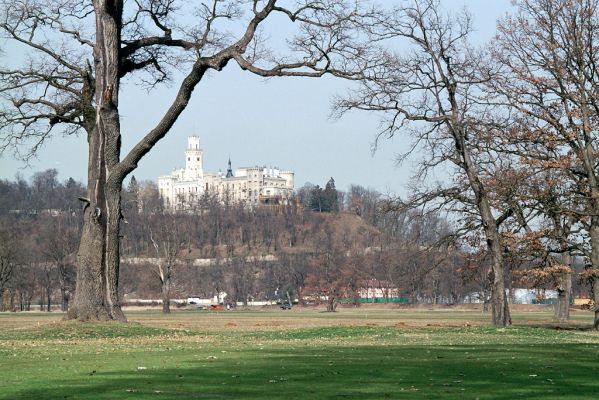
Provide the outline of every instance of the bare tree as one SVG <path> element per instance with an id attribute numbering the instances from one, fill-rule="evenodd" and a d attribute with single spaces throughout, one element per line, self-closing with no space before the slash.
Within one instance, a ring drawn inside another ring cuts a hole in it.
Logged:
<path id="1" fill-rule="evenodd" d="M 562 231 L 560 247 L 563 254 L 573 248 L 583 252 L 590 261 L 589 278 L 597 278 L 599 269 L 599 181 L 596 133 L 598 129 L 599 105 L 597 98 L 599 83 L 597 68 L 599 28 L 599 2 L 595 0 L 520 0 L 515 2 L 517 8 L 515 13 L 501 21 L 494 51 L 495 61 L 501 64 L 504 72 L 491 85 L 491 90 L 498 95 L 498 103 L 509 106 L 519 124 L 513 131 L 511 140 L 518 143 L 519 154 L 525 153 L 530 163 L 535 163 L 537 169 L 554 170 L 553 174 L 563 175 L 572 191 L 567 202 L 554 204 L 548 218 L 554 221 L 555 233 L 564 229 L 564 222 L 574 218 L 569 224 L 575 232 L 588 232 L 589 246 L 584 246 L 579 235 L 569 235 Z M 599 330 L 599 306 L 596 306 L 594 327 Z M 593 289 L 595 304 L 599 304 L 599 284 Z"/>
<path id="2" fill-rule="evenodd" d="M 7 229 L 3 228 L 0 231 L 0 311 L 4 311 L 4 294 L 9 287 L 17 268 L 18 260 L 18 247 L 15 240 L 15 236 Z"/>
<path id="3" fill-rule="evenodd" d="M 213 263 L 211 263 L 207 269 L 207 280 L 209 283 L 212 295 L 217 299 L 217 303 L 221 303 L 223 300 L 222 296 L 225 285 L 225 278 L 223 260 L 217 255 Z"/>
<path id="4" fill-rule="evenodd" d="M 150 229 L 150 239 L 154 248 L 156 256 L 158 260 L 157 275 L 160 281 L 164 313 L 170 313 L 170 301 L 174 270 L 183 242 L 179 227 L 179 220 L 175 216 L 169 215 L 157 215 L 148 218 L 151 225 L 154 225 Z"/>
<path id="5" fill-rule="evenodd" d="M 346 48 L 348 21 L 357 15 L 354 8 L 347 6 L 344 0 L 296 1 L 286 7 L 276 0 L 230 1 L 213 0 L 190 3 L 168 0 L 144 0 L 127 3 L 121 0 L 95 0 L 87 4 L 72 0 L 19 0 L 2 2 L 0 6 L 0 28 L 16 48 L 24 49 L 28 55 L 20 65 L 4 65 L 0 71 L 0 92 L 8 102 L 0 114 L 1 148 L 16 147 L 26 138 L 32 146 L 23 155 L 28 158 L 60 125 L 67 134 L 85 130 L 89 146 L 87 192 L 82 235 L 78 252 L 76 294 L 68 318 L 83 320 L 108 319 L 125 320 L 118 299 L 119 251 L 119 222 L 121 218 L 121 190 L 124 178 L 135 169 L 139 162 L 170 129 L 187 106 L 193 91 L 208 71 L 221 71 L 232 60 L 243 69 L 262 76 L 293 76 L 316 77 L 336 72 L 334 65 L 340 54 L 356 51 L 354 46 Z M 174 99 L 157 124 L 122 158 L 119 104 L 122 80 L 135 76 L 149 88 L 167 81 L 175 68 L 184 74 Z M 290 52 L 282 56 L 268 48 L 260 28 L 277 14 L 296 24 L 298 34 L 289 40 Z M 176 15 L 190 15 L 188 20 L 177 20 Z"/>
<path id="6" fill-rule="evenodd" d="M 247 306 L 248 301 L 254 292 L 255 278 L 255 273 L 262 265 L 256 258 L 248 263 L 248 257 L 244 255 L 245 256 L 230 258 L 227 263 L 227 267 L 229 278 L 229 285 L 231 292 L 228 296 L 228 301 L 234 304 L 241 302 Z"/>
<path id="7" fill-rule="evenodd" d="M 52 299 L 56 281 L 55 272 L 56 272 L 56 268 L 54 264 L 42 261 L 37 264 L 37 270 L 39 278 L 40 286 L 40 311 L 43 311 L 43 305 L 45 301 L 47 313 L 52 311 Z"/>
<path id="8" fill-rule="evenodd" d="M 516 271 L 522 276 L 527 276 L 536 284 L 553 284 L 558 292 L 558 303 L 555 308 L 554 319 L 561 322 L 566 321 L 569 317 L 569 309 L 572 296 L 572 255 L 580 255 L 583 243 L 576 243 L 575 236 L 580 226 L 575 215 L 563 210 L 581 208 L 574 205 L 581 200 L 572 195 L 577 191 L 572 186 L 572 182 L 562 170 L 548 167 L 543 163 L 530 156 L 521 169 L 525 172 L 506 173 L 501 183 L 503 195 L 514 216 L 510 229 L 503 233 L 506 251 L 521 259 L 518 266 L 531 268 Z M 520 184 L 514 184 L 513 180 L 519 180 Z"/>
<path id="9" fill-rule="evenodd" d="M 42 255 L 47 260 L 55 264 L 61 296 L 61 311 L 68 311 L 70 298 L 73 288 L 74 269 L 72 264 L 73 256 L 77 248 L 78 229 L 77 226 L 69 226 L 66 218 L 60 218 L 46 221 L 39 235 L 39 239 Z"/>
<path id="10" fill-rule="evenodd" d="M 20 311 L 29 311 L 31 308 L 31 304 L 37 288 L 38 283 L 35 272 L 35 267 L 32 262 L 22 264 L 15 275 L 14 288 L 18 299 Z"/>
<path id="11" fill-rule="evenodd" d="M 348 277 L 351 265 L 349 258 L 346 253 L 351 249 L 341 242 L 340 235 L 333 225 L 334 218 L 331 218 L 330 223 L 325 225 L 318 235 L 313 237 L 315 250 L 313 257 L 311 257 L 311 268 L 310 272 L 306 278 L 306 284 L 316 290 L 317 293 L 320 298 L 326 298 L 327 303 L 326 310 L 329 312 L 335 312 L 340 299 L 347 293 L 349 280 Z"/>
<path id="12" fill-rule="evenodd" d="M 512 324 L 505 292 L 503 256 L 498 227 L 500 221 L 494 213 L 490 195 L 483 181 L 484 167 L 494 165 L 494 155 L 479 150 L 479 142 L 487 139 L 489 111 L 476 98 L 481 82 L 489 79 L 482 55 L 469 45 L 468 38 L 472 31 L 471 16 L 465 12 L 446 17 L 437 0 L 410 0 L 391 10 L 383 10 L 362 27 L 372 40 L 383 45 L 397 46 L 396 39 L 406 50 L 401 55 L 389 50 L 379 49 L 379 63 L 362 71 L 364 75 L 359 88 L 349 97 L 338 102 L 337 109 L 341 113 L 356 109 L 381 113 L 384 117 L 385 130 L 380 134 L 390 136 L 405 132 L 413 137 L 412 150 L 400 157 L 405 158 L 416 149 L 421 149 L 424 156 L 417 175 L 423 180 L 432 168 L 443 166 L 453 170 L 455 186 L 434 188 L 425 192 L 417 190 L 420 204 L 439 197 L 450 203 L 457 203 L 466 206 L 459 210 L 474 214 L 474 219 L 484 236 L 492 261 L 492 324 L 504 326 Z"/>

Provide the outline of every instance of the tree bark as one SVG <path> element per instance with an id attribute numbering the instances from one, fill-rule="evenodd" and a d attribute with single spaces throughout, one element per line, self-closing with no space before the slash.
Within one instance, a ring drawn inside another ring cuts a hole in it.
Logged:
<path id="1" fill-rule="evenodd" d="M 69 298 L 68 291 L 63 288 L 61 288 L 61 309 L 63 312 L 67 312 L 68 310 Z"/>
<path id="2" fill-rule="evenodd" d="M 171 311 L 171 297 L 169 293 L 170 289 L 168 288 L 163 287 L 162 290 L 162 312 L 165 314 L 169 314 Z"/>
<path id="3" fill-rule="evenodd" d="M 51 312 L 51 291 L 49 286 L 46 290 L 47 302 L 47 312 Z"/>
<path id="4" fill-rule="evenodd" d="M 162 309 L 163 313 L 170 313 L 170 280 L 166 280 L 162 282 Z"/>
<path id="5" fill-rule="evenodd" d="M 475 166 L 465 139 L 465 133 L 461 130 L 456 130 L 454 133 L 456 149 L 460 152 L 463 160 L 462 167 L 468 178 L 471 187 L 475 195 L 476 201 L 476 205 L 480 214 L 488 248 L 491 258 L 491 301 L 492 321 L 493 325 L 500 326 L 506 326 L 511 325 L 511 318 L 507 298 L 505 291 L 505 284 L 503 260 L 503 256 L 499 233 L 496 220 L 493 215 L 488 195 L 476 172 Z"/>
<path id="6" fill-rule="evenodd" d="M 491 301 L 492 321 L 493 325 L 500 326 L 506 326 L 511 325 L 511 319 L 505 288 L 503 261 L 498 235 L 495 237 L 487 235 L 487 239 L 488 247 L 491 253 L 492 278 L 491 285 Z"/>
<path id="7" fill-rule="evenodd" d="M 121 310 L 118 295 L 119 255 L 119 224 L 121 216 L 121 196 L 122 174 L 113 172 L 120 159 L 120 129 L 118 107 L 120 34 L 122 22 L 122 2 L 118 0 L 94 0 L 94 6 L 96 17 L 96 41 L 94 51 L 94 57 L 96 76 L 96 103 L 95 126 L 88 135 L 89 154 L 88 161 L 88 203 L 85 208 L 82 235 L 77 258 L 77 280 L 75 296 L 72 306 L 68 313 L 68 318 L 82 320 L 113 320 L 127 321 Z"/>
<path id="8" fill-rule="evenodd" d="M 599 271 L 599 216 L 594 216 L 591 220 L 591 225 L 589 230 L 589 234 L 591 243 L 591 252 L 590 259 L 592 267 L 595 271 Z M 593 288 L 594 314 L 594 320 L 593 327 L 595 330 L 599 330 L 599 283 L 595 277 L 592 287 Z"/>
<path id="9" fill-rule="evenodd" d="M 565 272 L 560 275 L 558 289 L 558 302 L 556 305 L 554 313 L 554 319 L 558 322 L 566 322 L 570 316 L 570 305 L 572 285 L 572 276 L 571 272 Z M 563 264 L 571 267 L 571 260 L 572 258 L 568 251 L 563 254 Z"/>

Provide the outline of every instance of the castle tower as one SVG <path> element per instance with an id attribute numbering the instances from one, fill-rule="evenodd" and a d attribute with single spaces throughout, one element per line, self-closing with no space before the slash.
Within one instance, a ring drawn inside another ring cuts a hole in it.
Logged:
<path id="1" fill-rule="evenodd" d="M 186 165 L 184 175 L 184 180 L 194 180 L 203 178 L 203 152 L 200 147 L 200 138 L 197 136 L 189 136 L 188 139 L 188 144 L 187 148 L 185 152 L 186 160 Z"/>
<path id="2" fill-rule="evenodd" d="M 226 178 L 230 178 L 234 176 L 233 171 L 232 173 L 231 161 L 229 157 L 227 173 L 226 176 Z"/>

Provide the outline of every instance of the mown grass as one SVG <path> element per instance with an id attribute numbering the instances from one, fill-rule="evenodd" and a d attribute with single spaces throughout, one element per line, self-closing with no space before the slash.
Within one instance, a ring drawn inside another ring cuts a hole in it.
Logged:
<path id="1" fill-rule="evenodd" d="M 479 314 L 445 311 L 443 316 L 431 311 L 405 313 L 399 316 L 397 310 L 376 310 L 375 317 L 362 318 L 364 310 L 343 311 L 332 316 L 315 311 L 290 312 L 237 312 L 217 314 L 193 312 L 178 312 L 166 317 L 154 312 L 129 314 L 130 324 L 103 323 L 85 324 L 60 321 L 58 316 L 0 314 L 0 399 L 345 399 L 463 398 L 508 399 L 596 398 L 599 393 L 599 334 L 586 329 L 587 315 L 576 316 L 581 320 L 563 329 L 554 329 L 548 313 L 517 315 L 518 326 L 502 329 L 473 324 Z M 428 314 L 427 323 L 418 322 Z"/>

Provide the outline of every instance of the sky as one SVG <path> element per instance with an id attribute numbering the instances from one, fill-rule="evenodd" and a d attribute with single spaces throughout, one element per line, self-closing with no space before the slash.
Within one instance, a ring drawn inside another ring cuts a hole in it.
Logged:
<path id="1" fill-rule="evenodd" d="M 335 95 L 343 95 L 348 89 L 348 83 L 331 77 L 317 79 L 301 78 L 274 78 L 267 80 L 242 71 L 232 62 L 223 71 L 210 73 L 196 88 L 188 107 L 170 131 L 140 163 L 133 173 L 137 180 L 156 180 L 158 176 L 168 174 L 174 168 L 184 166 L 184 151 L 188 135 L 200 136 L 204 157 L 204 172 L 226 170 L 229 157 L 234 168 L 257 165 L 265 165 L 295 171 L 297 189 L 307 182 L 323 186 L 330 177 L 334 178 L 338 189 L 346 190 L 352 183 L 375 189 L 384 194 L 405 194 L 405 185 L 409 182 L 416 160 L 397 165 L 395 156 L 405 148 L 406 139 L 398 136 L 380 141 L 375 152 L 372 147 L 380 128 L 377 116 L 362 112 L 354 112 L 337 119 L 331 117 L 331 104 Z M 0 179 L 13 179 L 18 172 L 28 179 L 34 172 L 52 168 L 57 168 L 61 181 L 71 177 L 82 182 L 86 180 L 87 146 L 85 135 L 65 137 L 59 134 L 48 141 L 28 165 L 7 153 L 0 156 Z M 120 101 L 123 155 L 152 128 L 175 96 L 177 84 L 169 88 L 163 87 L 150 92 L 131 84 L 123 85 Z M 452 11 L 467 7 L 474 17 L 475 31 L 473 42 L 482 44 L 493 36 L 497 19 L 510 10 L 512 0 L 442 0 L 443 6 Z M 0 61 L 10 55 L 4 52 Z"/>

